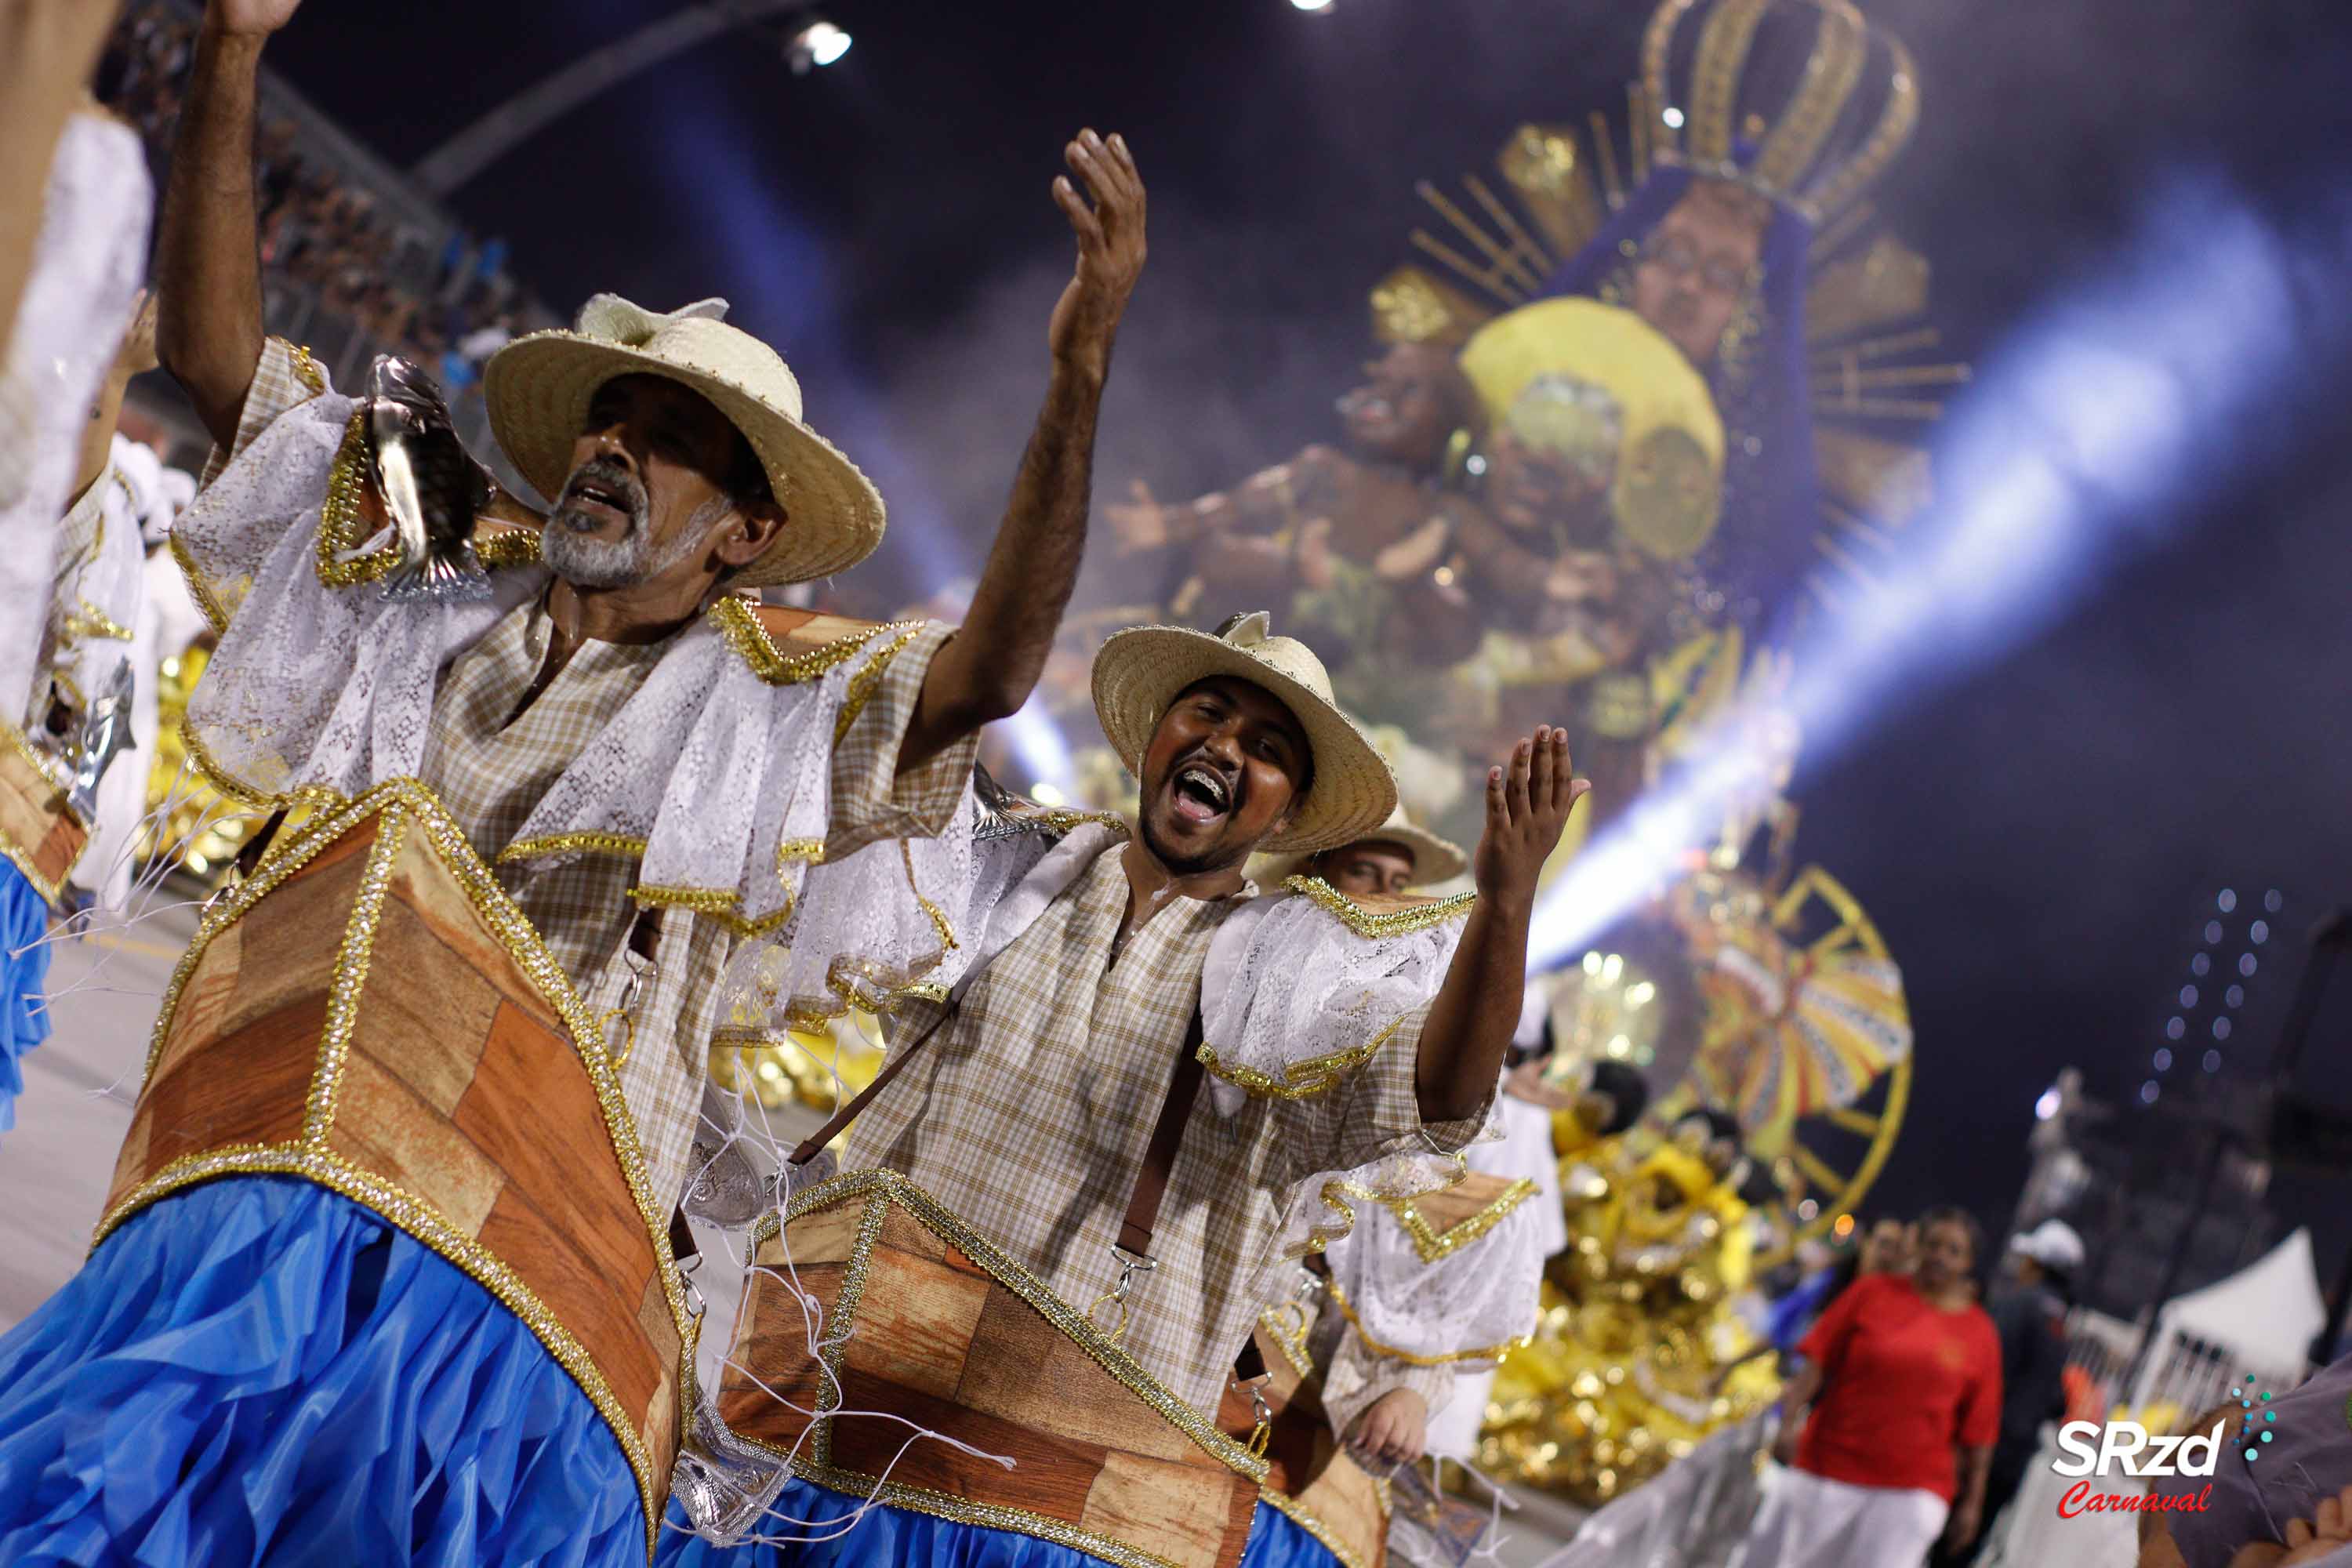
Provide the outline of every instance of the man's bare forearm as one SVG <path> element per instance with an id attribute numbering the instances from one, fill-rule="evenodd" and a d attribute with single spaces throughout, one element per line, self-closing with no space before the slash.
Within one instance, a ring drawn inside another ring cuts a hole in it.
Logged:
<path id="1" fill-rule="evenodd" d="M 1470 910 L 1463 937 L 1423 1026 L 1416 1063 L 1416 1090 L 1421 1114 L 1426 1121 L 1459 1121 L 1476 1114 L 1495 1089 L 1522 1006 L 1530 918 L 1529 905 L 1517 900 L 1497 900 L 1482 895 Z"/>
<path id="2" fill-rule="evenodd" d="M 200 418 L 219 446 L 231 446 L 264 342 L 253 167 L 257 88 L 262 37 L 225 32 L 209 16 L 201 33 L 163 205 L 157 260 L 159 295 L 158 347 L 162 362 L 186 391 Z"/>
<path id="3" fill-rule="evenodd" d="M 1076 584 L 1087 532 L 1093 453 L 1105 366 L 1055 363 L 1035 427 L 1025 447 L 1005 512 L 961 630 L 935 657 L 898 761 L 902 770 L 917 767 L 984 723 L 1006 717 L 1020 709 L 1040 678 Z"/>

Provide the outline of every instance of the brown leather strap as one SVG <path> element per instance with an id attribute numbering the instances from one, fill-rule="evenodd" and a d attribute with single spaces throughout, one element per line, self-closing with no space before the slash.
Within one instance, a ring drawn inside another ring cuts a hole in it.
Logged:
<path id="1" fill-rule="evenodd" d="M 1199 1055 L 1203 1037 L 1203 1024 L 1196 1007 L 1132 1191 L 1118 1240 L 1118 1247 L 1136 1258 L 1150 1258 L 1155 1225 L 1181 1142 L 1204 1077 Z"/>
<path id="2" fill-rule="evenodd" d="M 910 1044 L 887 1061 L 873 1080 L 814 1133 L 798 1144 L 788 1159 L 793 1166 L 805 1166 L 837 1135 L 851 1123 L 913 1058 L 954 1013 L 956 1004 L 949 1002 L 939 1016 Z"/>
<path id="3" fill-rule="evenodd" d="M 235 868 L 239 879 L 250 878 L 257 868 L 274 837 L 285 822 L 287 814 L 283 809 L 272 814 L 262 826 L 238 850 L 234 860 Z"/>

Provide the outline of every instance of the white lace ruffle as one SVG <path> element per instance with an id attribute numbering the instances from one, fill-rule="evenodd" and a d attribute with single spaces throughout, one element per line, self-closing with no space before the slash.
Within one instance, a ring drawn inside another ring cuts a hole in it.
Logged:
<path id="1" fill-rule="evenodd" d="M 1542 1193 L 1521 1196 L 1491 1229 L 1433 1260 L 1423 1257 L 1420 1243 L 1391 1208 L 1376 1202 L 1360 1205 L 1355 1229 L 1326 1249 L 1332 1274 L 1354 1314 L 1356 1331 L 1370 1353 L 1412 1362 L 1438 1361 L 1461 1372 L 1478 1371 L 1533 1331 L 1539 1310 L 1541 1271 L 1545 1258 Z"/>
<path id="2" fill-rule="evenodd" d="M 355 403 L 328 391 L 279 416 L 220 474 L 177 523 L 173 539 L 215 596 L 233 607 L 231 623 L 192 700 L 188 722 L 215 767 L 250 794 L 276 797 L 310 787 L 351 796 L 387 779 L 421 773 L 439 670 L 550 581 L 541 566 L 498 569 L 489 600 L 450 605 L 385 597 L 373 583 L 331 588 L 320 576 L 317 541 L 330 476 Z M 578 840 L 592 836 L 643 841 L 638 886 L 651 898 L 756 929 L 788 921 L 810 866 L 824 853 L 835 728 L 862 661 L 841 658 L 803 679 L 763 679 L 709 616 L 685 629 L 627 703 L 552 784 L 507 849 L 542 864 L 587 851 Z M 917 637 L 926 657 L 948 631 L 927 626 Z"/>
<path id="3" fill-rule="evenodd" d="M 130 129 L 97 116 L 77 114 L 68 120 L 52 159 L 31 272 L 0 366 L 0 715 L 17 720 L 31 703 L 54 577 L 58 521 L 65 510 L 89 407 L 128 324 L 143 263 L 153 198 L 141 142 Z"/>

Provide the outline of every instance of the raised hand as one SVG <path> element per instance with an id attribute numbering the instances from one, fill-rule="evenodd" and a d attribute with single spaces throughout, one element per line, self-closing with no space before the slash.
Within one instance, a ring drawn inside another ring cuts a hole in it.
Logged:
<path id="1" fill-rule="evenodd" d="M 1566 731 L 1542 726 L 1517 742 L 1507 766 L 1491 767 L 1486 788 L 1485 826 L 1472 864 L 1479 895 L 1514 908 L 1524 908 L 1532 899 L 1540 868 L 1557 847 L 1574 803 L 1591 790 L 1590 781 L 1573 777 Z"/>
<path id="2" fill-rule="evenodd" d="M 212 0 L 207 11 L 207 22 L 220 31 L 232 35 L 266 36 L 282 28 L 299 7 L 302 0 Z"/>
<path id="3" fill-rule="evenodd" d="M 1099 376 L 1106 373 L 1113 337 L 1146 258 L 1146 191 L 1124 139 L 1115 133 L 1106 141 L 1090 129 L 1083 131 L 1064 150 L 1070 174 L 1056 177 L 1052 190 L 1079 244 L 1075 274 L 1055 307 L 1049 326 L 1049 348 L 1055 360 Z M 239 4 L 286 5 L 289 0 L 239 0 Z M 1086 185 L 1083 197 L 1071 175 Z"/>

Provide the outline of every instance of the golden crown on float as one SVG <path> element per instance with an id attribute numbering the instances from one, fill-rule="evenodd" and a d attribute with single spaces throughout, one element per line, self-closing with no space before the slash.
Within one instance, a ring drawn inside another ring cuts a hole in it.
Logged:
<path id="1" fill-rule="evenodd" d="M 1414 188 L 1441 224 L 1411 231 L 1409 244 L 1436 268 L 1409 263 L 1383 276 L 1369 295 L 1378 339 L 1463 346 L 1483 327 L 1542 298 L 1554 273 L 1578 257 L 1657 172 L 1679 169 L 1804 220 L 1803 344 L 1822 521 L 1807 596 L 1831 608 L 1872 584 L 1896 531 L 1933 494 L 1927 454 L 1901 426 L 1931 423 L 1943 413 L 1937 391 L 1968 380 L 1965 364 L 1921 362 L 1941 337 L 1927 323 L 1930 268 L 1925 258 L 1877 226 L 1867 192 L 1885 174 L 1919 122 L 1918 84 L 1909 50 L 1846 0 L 1664 0 L 1649 17 L 1622 128 L 1599 110 L 1585 123 L 1528 121 L 1513 132 L 1496 155 L 1500 188 L 1475 173 L 1463 176 L 1459 197 L 1424 178 Z M 1627 237 L 1615 262 L 1630 268 L 1638 247 Z M 1606 284 L 1594 291 L 1612 306 L 1623 302 Z M 1735 446 L 1751 432 L 1729 429 Z"/>

